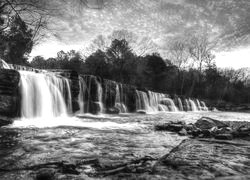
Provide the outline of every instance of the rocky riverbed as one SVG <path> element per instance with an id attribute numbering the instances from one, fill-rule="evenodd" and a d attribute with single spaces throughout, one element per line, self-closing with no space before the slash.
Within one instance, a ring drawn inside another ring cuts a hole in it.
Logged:
<path id="1" fill-rule="evenodd" d="M 154 126 L 170 123 L 183 122 L 187 125 L 191 123 L 194 124 L 204 116 L 209 118 L 221 120 L 228 120 L 221 123 L 231 128 L 232 132 L 240 128 L 244 130 L 249 127 L 249 123 L 241 121 L 247 121 L 250 115 L 241 113 L 222 113 L 202 112 L 198 113 L 164 113 L 148 115 L 136 114 L 125 114 L 117 116 L 83 116 L 80 118 L 74 118 L 53 120 L 52 124 L 50 120 L 41 122 L 37 121 L 16 120 L 13 125 L 0 128 L 0 179 L 23 179 L 27 180 L 40 179 L 249 179 L 250 156 L 249 153 L 250 147 L 248 138 L 235 137 L 231 140 L 224 140 L 216 139 L 212 136 L 208 138 L 201 135 L 193 136 L 189 134 L 180 136 L 177 132 L 163 130 L 157 131 Z"/>

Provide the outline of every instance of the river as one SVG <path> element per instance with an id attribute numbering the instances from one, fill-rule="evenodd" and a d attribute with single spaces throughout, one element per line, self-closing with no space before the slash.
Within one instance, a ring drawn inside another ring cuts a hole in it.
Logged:
<path id="1" fill-rule="evenodd" d="M 14 124 L 0 128 L 0 168 L 5 169 L 12 169 L 49 162 L 54 162 L 63 161 L 74 162 L 79 160 L 95 158 L 99 159 L 100 163 L 107 165 L 125 162 L 145 156 L 150 156 L 154 158 L 159 158 L 168 153 L 171 149 L 179 144 L 186 137 L 182 137 L 174 133 L 154 131 L 154 125 L 160 123 L 171 121 L 183 120 L 190 124 L 203 116 L 214 118 L 219 120 L 236 121 L 250 121 L 250 114 L 246 113 L 216 112 L 178 112 L 168 113 L 164 113 L 150 114 L 145 115 L 141 114 L 102 115 L 97 116 L 87 115 L 83 115 L 79 117 L 60 117 L 53 119 L 23 119 L 15 120 Z M 18 172 L 13 171 L 11 172 L 0 172 L 0 179 L 10 179 L 27 175 L 29 172 L 24 171 Z M 85 169 L 86 172 L 92 169 Z"/>

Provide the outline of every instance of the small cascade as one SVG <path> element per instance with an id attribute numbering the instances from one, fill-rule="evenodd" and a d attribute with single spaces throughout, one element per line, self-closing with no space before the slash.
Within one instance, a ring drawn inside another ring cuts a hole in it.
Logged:
<path id="1" fill-rule="evenodd" d="M 116 92 L 115 103 L 115 107 L 118 108 L 121 113 L 124 113 L 128 112 L 126 105 L 125 106 L 125 101 L 126 101 L 124 97 L 122 84 L 116 84 Z"/>
<path id="2" fill-rule="evenodd" d="M 78 100 L 79 106 L 80 108 L 79 113 L 82 114 L 84 113 L 85 105 L 85 97 L 86 87 L 87 87 L 84 79 L 80 76 L 79 77 L 79 91 Z"/>
<path id="3" fill-rule="evenodd" d="M 136 90 L 136 110 L 139 111 L 137 110 L 142 110 L 151 111 L 150 105 L 149 103 L 149 99 L 147 93 L 142 91 Z"/>
<path id="4" fill-rule="evenodd" d="M 204 101 L 201 101 L 201 107 L 203 111 L 208 111 L 208 107 L 206 105 Z"/>
<path id="5" fill-rule="evenodd" d="M 183 105 L 181 99 L 179 98 L 177 98 L 178 103 L 179 111 L 184 111 Z"/>
<path id="6" fill-rule="evenodd" d="M 191 111 L 192 110 L 188 99 L 185 99 L 184 103 L 185 105 L 185 110 L 187 111 Z"/>
<path id="7" fill-rule="evenodd" d="M 178 111 L 178 110 L 174 103 L 172 99 L 168 98 L 166 98 L 166 95 L 161 93 L 157 93 L 150 91 L 148 91 L 148 93 L 141 91 L 136 90 L 136 107 L 137 111 L 142 110 L 146 110 L 144 111 L 149 112 L 168 111 Z"/>
<path id="8" fill-rule="evenodd" d="M 98 96 L 98 103 L 100 107 L 100 113 L 103 113 L 104 112 L 104 108 L 102 100 L 103 92 L 101 85 L 101 83 L 99 82 L 97 82 L 97 90 L 98 94 L 97 92 Z"/>
<path id="9" fill-rule="evenodd" d="M 20 84 L 22 101 L 21 102 L 21 113 L 22 117 L 27 118 L 49 118 L 61 116 L 66 116 L 67 114 L 72 112 L 72 106 L 71 101 L 72 103 L 69 81 L 68 79 L 62 77 L 58 77 L 53 74 L 34 73 L 34 72 L 19 71 L 21 76 Z"/>
<path id="10" fill-rule="evenodd" d="M 93 113 L 95 114 L 104 112 L 104 109 L 102 100 L 103 94 L 103 90 L 101 84 L 97 79 L 97 77 L 93 76 L 85 76 L 81 77 L 80 75 L 79 80 L 79 84 L 80 90 L 78 98 L 78 103 L 80 107 L 80 109 L 79 113 L 83 114 L 84 113 Z"/>
<path id="11" fill-rule="evenodd" d="M 202 108 L 200 104 L 200 102 L 197 98 L 196 100 L 197 108 L 200 112 L 202 109 Z"/>
<path id="12" fill-rule="evenodd" d="M 0 58 L 0 68 L 5 69 L 12 69 L 12 67 L 10 65 Z"/>
<path id="13" fill-rule="evenodd" d="M 190 99 L 189 98 L 189 102 L 191 109 L 191 111 L 198 111 L 197 107 L 194 101 Z"/>
<path id="14" fill-rule="evenodd" d="M 178 111 L 178 109 L 175 105 L 173 100 L 169 98 L 164 98 L 161 100 L 161 104 L 164 104 L 167 108 L 169 111 L 174 111 L 174 112 Z"/>

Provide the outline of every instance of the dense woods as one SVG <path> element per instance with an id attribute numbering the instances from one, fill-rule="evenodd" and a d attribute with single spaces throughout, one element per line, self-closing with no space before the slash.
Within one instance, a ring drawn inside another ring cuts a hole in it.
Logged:
<path id="1" fill-rule="evenodd" d="M 148 54 L 143 56 L 138 56 L 125 39 L 113 39 L 109 47 L 97 49 L 95 52 L 86 57 L 82 56 L 80 52 L 72 50 L 68 52 L 59 51 L 56 58 L 45 59 L 40 56 L 34 57 L 30 64 L 33 68 L 50 69 L 71 69 L 83 74 L 90 74 L 128 84 L 132 84 L 140 88 L 146 88 L 153 91 L 203 99 L 213 100 L 216 102 L 250 103 L 250 88 L 248 80 L 248 68 L 236 70 L 232 69 L 223 69 L 217 68 L 213 60 L 214 56 L 208 46 L 206 40 L 192 37 L 192 46 L 190 47 L 186 44 L 180 41 L 172 42 L 170 51 L 172 59 L 164 59 L 157 53 Z"/>

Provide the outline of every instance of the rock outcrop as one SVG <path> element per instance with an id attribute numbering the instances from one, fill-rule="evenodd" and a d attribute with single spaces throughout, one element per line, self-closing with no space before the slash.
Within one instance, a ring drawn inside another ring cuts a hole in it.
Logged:
<path id="1" fill-rule="evenodd" d="M 163 177 L 166 179 L 190 179 L 194 180 L 211 179 L 219 179 L 223 180 L 230 179 L 235 180 L 246 179 L 250 179 L 250 162 L 249 155 L 250 141 L 224 141 L 220 140 L 200 139 L 188 139 L 183 141 L 180 145 L 175 148 L 168 154 L 162 157 L 155 165 L 153 169 L 153 173 Z"/>
<path id="2" fill-rule="evenodd" d="M 18 85 L 19 87 L 20 76 L 18 72 L 14 70 L 2 69 L 0 69 L 0 117 L 0 126 L 8 124 L 12 122 L 11 118 L 20 116 L 20 95 Z"/>

